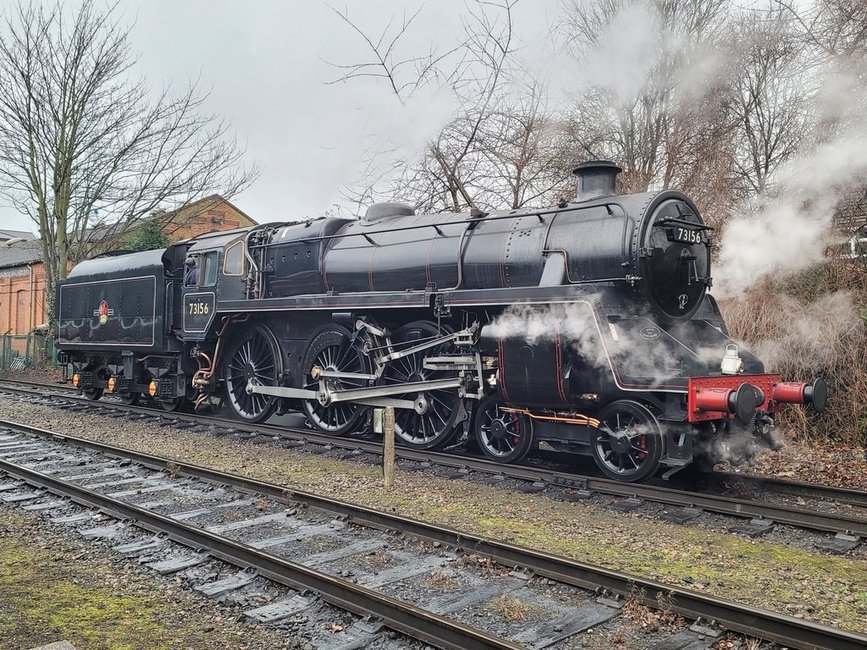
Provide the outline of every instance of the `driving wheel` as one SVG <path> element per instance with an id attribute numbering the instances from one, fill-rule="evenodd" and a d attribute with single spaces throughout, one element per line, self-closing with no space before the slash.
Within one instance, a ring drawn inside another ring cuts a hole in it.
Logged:
<path id="1" fill-rule="evenodd" d="M 424 412 L 420 413 L 413 409 L 397 409 L 395 413 L 395 433 L 398 440 L 407 445 L 422 449 L 442 448 L 451 441 L 455 433 L 455 423 L 460 405 L 457 388 L 405 393 L 397 398 L 424 403 Z M 388 363 L 383 373 L 382 382 L 388 384 L 422 382 L 456 376 L 455 372 L 424 369 L 424 358 L 448 353 L 453 346 L 448 343 L 420 351 Z M 425 321 L 419 321 L 402 327 L 396 331 L 392 339 L 396 350 L 406 349 L 440 335 L 436 324 Z"/>
<path id="2" fill-rule="evenodd" d="M 320 386 L 320 380 L 312 375 L 314 366 L 320 370 L 360 374 L 370 373 L 367 358 L 360 350 L 360 337 L 353 338 L 349 330 L 337 324 L 331 324 L 320 329 L 311 339 L 304 354 L 303 367 L 306 389 L 316 391 Z M 318 400 L 303 400 L 302 407 L 311 424 L 319 430 L 332 435 L 343 435 L 356 429 L 365 411 L 364 406 L 348 402 L 338 402 L 323 406 Z M 370 384 L 370 380 L 351 377 L 345 378 L 329 377 L 324 379 L 325 386 L 331 391 L 338 391 L 365 387 Z"/>
<path id="3" fill-rule="evenodd" d="M 278 345 L 272 333 L 263 325 L 256 325 L 244 331 L 238 332 L 228 352 L 225 369 L 226 389 L 226 398 L 233 411 L 242 419 L 249 422 L 261 422 L 268 418 L 276 408 L 277 397 L 255 393 L 248 394 L 246 390 L 248 383 L 252 381 L 265 386 L 275 386 L 282 370 Z"/>

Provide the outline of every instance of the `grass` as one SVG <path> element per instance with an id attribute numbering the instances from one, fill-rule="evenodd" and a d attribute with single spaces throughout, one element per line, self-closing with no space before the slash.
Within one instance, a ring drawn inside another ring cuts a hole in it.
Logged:
<path id="1" fill-rule="evenodd" d="M 487 602 L 485 608 L 498 614 L 506 621 L 522 621 L 536 611 L 536 608 L 528 604 L 513 596 L 507 594 L 503 594 L 498 597 Z"/>
<path id="2" fill-rule="evenodd" d="M 169 437 L 165 428 L 127 425 L 107 418 L 90 417 L 86 437 L 306 490 L 399 514 L 562 555 L 581 561 L 679 586 L 685 586 L 753 605 L 867 633 L 867 561 L 854 557 L 819 555 L 797 547 L 668 523 L 636 514 L 616 515 L 591 503 L 555 501 L 543 495 L 522 494 L 496 487 L 397 470 L 395 490 L 384 490 L 379 468 L 290 450 L 230 441 L 195 432 L 175 431 Z M 43 407 L 14 404 L 14 409 L 28 408 L 27 420 L 76 435 L 83 435 L 51 421 L 63 417 Z M 0 403 L 0 416 L 9 409 Z"/>
<path id="3" fill-rule="evenodd" d="M 237 624 L 237 630 L 205 632 L 200 620 L 207 615 L 200 599 L 183 594 L 179 602 L 167 597 L 168 588 L 163 580 L 142 574 L 121 572 L 106 559 L 91 553 L 84 541 L 53 536 L 50 544 L 33 545 L 40 535 L 31 528 L 33 517 L 0 507 L 0 648 L 29 648 L 64 639 L 71 641 L 79 650 L 101 649 L 124 650 L 157 650 L 165 648 L 266 647 L 241 644 L 244 627 Z M 277 647 L 281 642 L 275 636 L 268 647 Z"/>
<path id="4" fill-rule="evenodd" d="M 831 259 L 775 284 L 767 280 L 740 296 L 724 300 L 720 304 L 732 337 L 745 342 L 765 363 L 768 370 L 781 373 L 786 380 L 811 382 L 815 376 L 821 375 L 828 381 L 830 389 L 827 410 L 819 416 L 801 408 L 786 408 L 780 416 L 780 425 L 796 439 L 841 442 L 856 445 L 867 445 L 867 431 L 862 423 L 867 416 L 867 407 L 863 398 L 867 390 L 867 368 L 862 351 L 867 347 L 867 310 L 867 267 L 861 260 Z"/>

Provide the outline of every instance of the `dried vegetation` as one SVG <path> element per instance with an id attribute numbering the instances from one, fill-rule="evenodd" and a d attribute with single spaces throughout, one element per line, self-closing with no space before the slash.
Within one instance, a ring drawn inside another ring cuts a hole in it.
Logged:
<path id="1" fill-rule="evenodd" d="M 486 604 L 486 608 L 501 615 L 504 620 L 509 621 L 522 621 L 532 615 L 537 608 L 515 597 L 508 594 L 502 594 L 502 595 L 490 601 Z"/>
<path id="2" fill-rule="evenodd" d="M 644 591 L 638 591 L 627 601 L 622 610 L 622 616 L 645 631 L 652 632 L 672 633 L 684 625 L 683 617 L 673 612 L 671 598 L 669 594 L 662 592 L 657 593 L 656 600 L 659 605 L 659 608 L 652 608 L 642 603 L 645 595 Z"/>
<path id="3" fill-rule="evenodd" d="M 811 381 L 817 375 L 824 376 L 830 385 L 830 396 L 825 414 L 816 414 L 809 410 L 792 408 L 785 409 L 779 422 L 794 440 L 831 440 L 846 444 L 867 445 L 867 407 L 863 398 L 867 393 L 867 365 L 863 362 L 867 343 L 867 261 L 842 258 L 829 260 L 776 283 L 766 282 L 747 294 L 724 302 L 722 306 L 731 335 L 747 344 L 766 362 L 768 369 L 782 373 L 787 380 Z"/>

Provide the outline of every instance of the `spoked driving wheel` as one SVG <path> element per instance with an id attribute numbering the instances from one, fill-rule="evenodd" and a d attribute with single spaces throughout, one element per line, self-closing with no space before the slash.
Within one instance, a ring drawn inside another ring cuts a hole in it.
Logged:
<path id="1" fill-rule="evenodd" d="M 276 408 L 277 398 L 259 393 L 247 393 L 247 386 L 250 381 L 267 386 L 276 386 L 282 370 L 278 345 L 272 333 L 263 325 L 256 325 L 246 331 L 238 333 L 229 349 L 225 368 L 226 394 L 227 400 L 234 412 L 242 419 L 251 422 L 261 422 L 268 418 Z"/>
<path id="2" fill-rule="evenodd" d="M 484 455 L 498 462 L 506 463 L 519 462 L 531 451 L 533 440 L 532 420 L 524 414 L 509 410 L 496 394 L 484 399 L 476 410 L 475 421 L 475 435 L 478 446 Z"/>
<path id="3" fill-rule="evenodd" d="M 358 344 L 358 338 L 354 341 L 348 329 L 339 325 L 333 324 L 322 328 L 312 338 L 304 355 L 303 366 L 306 390 L 319 390 L 320 380 L 312 375 L 313 367 L 326 371 L 361 374 L 369 373 L 368 363 Z M 351 432 L 357 427 L 365 409 L 363 406 L 348 402 L 337 402 L 324 406 L 316 400 L 304 400 L 301 405 L 310 422 L 315 428 L 332 435 L 341 435 Z M 369 385 L 370 380 L 351 377 L 346 378 L 328 377 L 323 380 L 329 390 L 338 391 L 365 387 Z"/>
<path id="4" fill-rule="evenodd" d="M 599 413 L 600 427 L 593 439 L 591 447 L 594 460 L 603 473 L 608 477 L 627 482 L 639 481 L 652 475 L 658 470 L 664 447 L 664 441 L 659 423 L 649 409 L 640 403 L 629 400 L 621 400 L 609 404 Z"/>
<path id="5" fill-rule="evenodd" d="M 408 445 L 423 449 L 433 449 L 445 446 L 451 441 L 455 433 L 455 423 L 460 405 L 460 398 L 456 388 L 421 391 L 399 395 L 400 399 L 416 401 L 420 395 L 426 409 L 421 414 L 414 409 L 398 409 L 395 414 L 395 433 L 400 441 Z M 424 368 L 424 359 L 447 352 L 450 346 L 446 344 L 423 350 L 391 362 L 385 368 L 382 381 L 387 384 L 423 382 L 451 377 L 453 373 Z M 421 321 L 404 326 L 397 330 L 393 338 L 395 349 L 399 350 L 414 346 L 439 335 L 437 327 L 432 323 Z"/>

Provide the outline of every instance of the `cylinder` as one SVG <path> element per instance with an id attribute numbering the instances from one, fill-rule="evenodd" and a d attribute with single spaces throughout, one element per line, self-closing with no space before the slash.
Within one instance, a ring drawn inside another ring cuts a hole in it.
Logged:
<path id="1" fill-rule="evenodd" d="M 825 409 L 828 393 L 828 385 L 821 377 L 816 379 L 810 384 L 799 382 L 780 382 L 773 385 L 771 399 L 779 403 L 809 404 L 813 406 L 816 411 L 821 412 Z"/>

